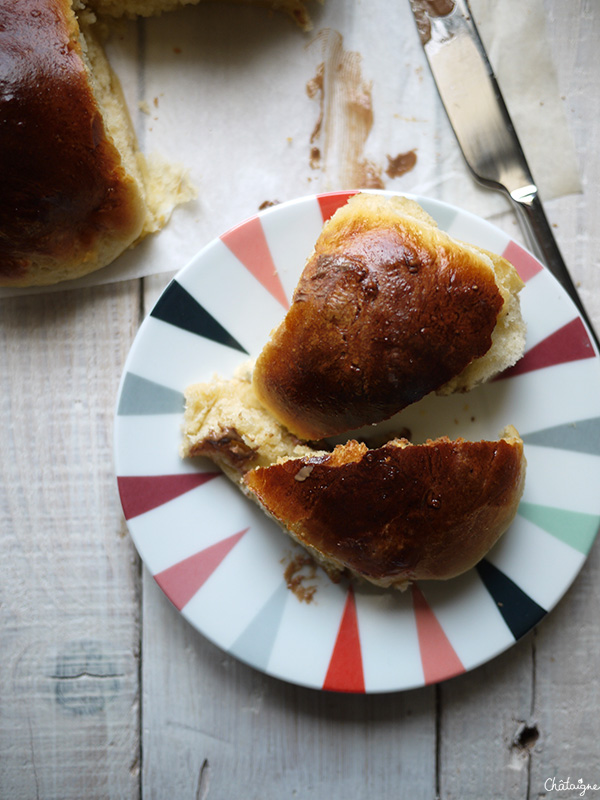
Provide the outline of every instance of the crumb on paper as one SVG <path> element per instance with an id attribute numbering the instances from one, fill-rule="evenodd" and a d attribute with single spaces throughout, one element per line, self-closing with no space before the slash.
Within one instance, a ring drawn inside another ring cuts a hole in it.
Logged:
<path id="1" fill-rule="evenodd" d="M 259 205 L 258 209 L 259 211 L 271 207 L 278 205 L 281 202 L 278 200 L 265 200 Z"/>

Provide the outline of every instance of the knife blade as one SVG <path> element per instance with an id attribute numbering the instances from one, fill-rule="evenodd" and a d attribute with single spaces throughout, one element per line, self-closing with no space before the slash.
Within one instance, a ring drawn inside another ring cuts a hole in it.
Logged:
<path id="1" fill-rule="evenodd" d="M 574 301 L 599 349 L 600 343 L 561 254 L 545 214 L 538 190 L 474 21 L 467 0 L 409 0 L 423 48 L 441 99 L 465 160 L 474 179 L 485 187 L 505 193 L 517 214 L 532 252 L 545 264 Z"/>

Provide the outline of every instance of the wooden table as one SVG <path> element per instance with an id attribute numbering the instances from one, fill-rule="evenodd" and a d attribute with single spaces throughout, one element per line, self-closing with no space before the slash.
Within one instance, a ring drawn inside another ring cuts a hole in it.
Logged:
<path id="1" fill-rule="evenodd" d="M 442 798 L 542 798 L 579 796 L 573 789 L 559 790 L 561 779 L 600 785 L 600 555 L 596 545 L 572 587 L 549 617 L 508 651 L 478 669 L 440 685 L 380 696 L 339 695 L 299 688 L 261 674 L 215 648 L 181 618 L 140 563 L 126 529 L 117 494 L 112 459 L 113 416 L 119 379 L 138 326 L 168 281 L 171 273 L 104 286 L 3 299 L 0 304 L 1 457 L 0 514 L 2 580 L 0 584 L 0 797 L 6 800 L 120 798 L 219 800 L 280 800 L 284 798 Z M 549 39 L 580 162 L 583 191 L 545 204 L 559 243 L 596 328 L 600 331 L 600 102 L 600 5 L 594 0 L 545 0 Z M 513 215 L 508 211 L 493 222 L 519 237 Z"/>

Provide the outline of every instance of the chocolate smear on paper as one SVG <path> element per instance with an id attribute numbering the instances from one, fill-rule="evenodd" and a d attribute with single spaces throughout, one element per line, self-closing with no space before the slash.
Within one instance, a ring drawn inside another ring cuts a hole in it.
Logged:
<path id="1" fill-rule="evenodd" d="M 321 169 L 326 182 L 325 189 L 385 189 L 383 167 L 365 156 L 366 143 L 373 126 L 372 83 L 364 79 L 362 73 L 362 58 L 359 53 L 345 50 L 342 34 L 328 28 L 319 33 L 314 43 L 320 44 L 324 60 L 318 65 L 315 76 L 306 83 L 307 95 L 318 102 L 319 113 L 310 137 L 309 165 L 314 170 Z M 412 169 L 416 163 L 416 152 L 412 150 L 394 157 L 387 155 L 388 164 L 385 174 L 391 179 L 399 177 Z"/>
<path id="2" fill-rule="evenodd" d="M 310 143 L 312 144 L 319 138 L 322 127 L 324 112 L 324 76 L 325 64 L 323 62 L 318 65 L 316 76 L 307 82 L 306 89 L 309 98 L 313 99 L 318 96 L 319 104 L 319 116 L 310 137 Z"/>
<path id="3" fill-rule="evenodd" d="M 387 156 L 388 162 L 388 166 L 385 173 L 391 178 L 400 177 L 413 169 L 417 161 L 417 157 L 415 149 L 410 151 L 396 155 L 395 157 Z"/>
<path id="4" fill-rule="evenodd" d="M 310 139 L 311 146 L 310 165 L 323 171 L 329 188 L 349 189 L 354 188 L 384 188 L 380 168 L 364 157 L 365 144 L 373 125 L 373 115 L 371 91 L 372 84 L 363 79 L 361 68 L 362 57 L 359 53 L 345 50 L 342 35 L 336 31 L 327 29 L 320 32 L 315 41 L 321 45 L 323 57 L 316 74 L 306 85 L 308 96 L 319 101 L 319 115 Z"/>
<path id="5" fill-rule="evenodd" d="M 363 159 L 356 165 L 356 181 L 355 185 L 360 188 L 369 189 L 384 189 L 385 185 L 381 176 L 382 168 L 371 161 L 367 159 Z"/>
<path id="6" fill-rule="evenodd" d="M 310 165 L 312 169 L 316 169 L 320 167 L 321 153 L 319 148 L 313 145 L 310 152 Z"/>

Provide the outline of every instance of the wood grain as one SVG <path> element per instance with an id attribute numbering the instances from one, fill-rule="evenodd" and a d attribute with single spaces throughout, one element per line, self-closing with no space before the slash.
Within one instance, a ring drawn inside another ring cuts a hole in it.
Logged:
<path id="1" fill-rule="evenodd" d="M 119 376 L 139 320 L 138 286 L 121 284 L 106 288 L 4 300 L 0 306 L 0 369 L 2 416 L 2 457 L 0 463 L 0 562 L 4 565 L 0 594 L 2 645 L 0 649 L 0 797 L 7 798 L 137 797 L 139 784 L 138 665 L 139 638 L 138 561 L 122 521 L 112 466 L 112 417 Z"/>

